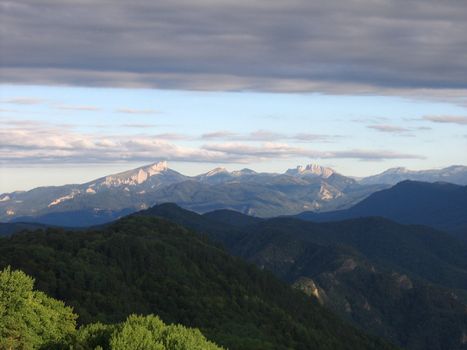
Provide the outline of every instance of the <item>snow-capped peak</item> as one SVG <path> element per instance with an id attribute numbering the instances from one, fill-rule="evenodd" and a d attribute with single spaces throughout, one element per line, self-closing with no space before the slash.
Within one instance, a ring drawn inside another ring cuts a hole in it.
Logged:
<path id="1" fill-rule="evenodd" d="M 287 169 L 286 174 L 294 176 L 313 175 L 325 178 L 327 178 L 334 174 L 334 170 L 330 168 L 321 166 L 316 164 L 309 164 L 305 166 L 298 165 L 295 169 Z"/>

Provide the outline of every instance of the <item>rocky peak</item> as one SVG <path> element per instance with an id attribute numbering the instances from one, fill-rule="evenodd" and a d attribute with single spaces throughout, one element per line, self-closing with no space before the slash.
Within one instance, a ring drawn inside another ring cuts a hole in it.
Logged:
<path id="1" fill-rule="evenodd" d="M 135 185 L 143 183 L 147 180 L 152 176 L 159 174 L 167 170 L 168 166 L 166 161 L 162 161 L 157 163 L 135 169 L 121 173 L 105 177 L 102 183 L 105 187 L 106 186 Z"/>
<path id="2" fill-rule="evenodd" d="M 321 166 L 316 164 L 309 164 L 305 166 L 298 165 L 295 169 L 288 169 L 286 172 L 287 175 L 298 176 L 312 175 L 317 176 L 324 178 L 327 178 L 334 174 L 334 170 L 330 168 Z"/>
<path id="3" fill-rule="evenodd" d="M 216 175 L 221 174 L 227 174 L 229 173 L 227 169 L 222 167 L 217 167 L 213 169 L 205 174 L 207 177 Z"/>

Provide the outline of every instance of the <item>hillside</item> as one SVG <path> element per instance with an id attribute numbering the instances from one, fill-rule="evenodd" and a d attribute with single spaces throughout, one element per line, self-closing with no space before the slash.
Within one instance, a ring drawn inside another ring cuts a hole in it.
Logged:
<path id="1" fill-rule="evenodd" d="M 299 214 L 297 218 L 319 222 L 340 220 L 360 217 L 377 216 L 385 217 L 404 224 L 420 224 L 451 232 L 459 237 L 467 238 L 467 186 L 460 186 L 447 183 L 430 183 L 411 181 L 404 181 L 390 188 L 376 192 L 352 207 L 345 210 L 322 213 L 306 212 Z"/>
<path id="2" fill-rule="evenodd" d="M 333 223 L 312 223 L 290 218 L 279 218 L 259 221 L 248 224 L 249 218 L 234 212 L 217 212 L 201 215 L 190 212 L 173 205 L 160 205 L 139 213 L 143 215 L 164 216 L 170 215 L 172 220 L 184 220 L 184 224 L 219 241 L 225 241 L 229 251 L 254 263 L 263 269 L 269 270 L 285 281 L 318 298 L 320 302 L 363 329 L 384 337 L 411 349 L 462 349 L 463 333 L 467 326 L 467 247 L 447 234 L 426 227 L 401 225 L 381 218 L 365 218 Z M 230 225 L 234 218 L 239 225 Z M 221 228 L 212 225 L 222 223 Z"/>
<path id="3" fill-rule="evenodd" d="M 156 313 L 167 323 L 181 323 L 190 327 L 198 327 L 210 339 L 230 349 L 378 349 L 390 348 L 379 341 L 371 339 L 348 326 L 301 292 L 295 292 L 271 275 L 230 256 L 201 237 L 165 220 L 147 217 L 135 216 L 120 220 L 105 228 L 98 230 L 70 232 L 54 229 L 20 234 L 0 239 L 0 268 L 8 265 L 21 269 L 35 278 L 38 289 L 73 306 L 78 315 L 80 323 L 122 321 L 131 313 Z"/>

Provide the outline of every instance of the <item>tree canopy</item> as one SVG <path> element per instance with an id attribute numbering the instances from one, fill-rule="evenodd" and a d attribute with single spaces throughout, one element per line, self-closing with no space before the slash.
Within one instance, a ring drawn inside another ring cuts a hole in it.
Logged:
<path id="1" fill-rule="evenodd" d="M 117 324 L 110 324 L 94 323 L 76 329 L 76 316 L 71 308 L 39 291 L 33 289 L 34 279 L 19 270 L 13 270 L 8 266 L 0 272 L 0 349 L 66 349 L 85 350 L 89 349 L 102 350 L 221 350 L 221 348 L 206 339 L 198 329 L 187 328 L 181 325 L 166 325 L 158 316 L 152 315 L 143 316 L 137 315 L 130 315 L 124 322 Z"/>

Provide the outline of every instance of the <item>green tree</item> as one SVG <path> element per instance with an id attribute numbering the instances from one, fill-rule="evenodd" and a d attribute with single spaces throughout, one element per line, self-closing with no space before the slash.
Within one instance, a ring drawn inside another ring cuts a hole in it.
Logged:
<path id="1" fill-rule="evenodd" d="M 38 291 L 33 291 L 34 280 L 21 271 L 12 271 L 10 267 L 6 267 L 0 274 L 0 349 L 34 349 L 64 341 L 64 339 L 75 331 L 77 317 L 70 307 L 66 307 L 63 302 L 53 299 Z"/>
<path id="2" fill-rule="evenodd" d="M 187 328 L 181 325 L 166 325 L 158 316 L 152 315 L 142 316 L 134 315 L 130 315 L 124 323 L 113 325 L 93 324 L 81 327 L 77 333 L 73 349 L 137 350 L 219 350 L 223 349 L 213 343 L 208 341 L 198 329 L 193 329 Z"/>

